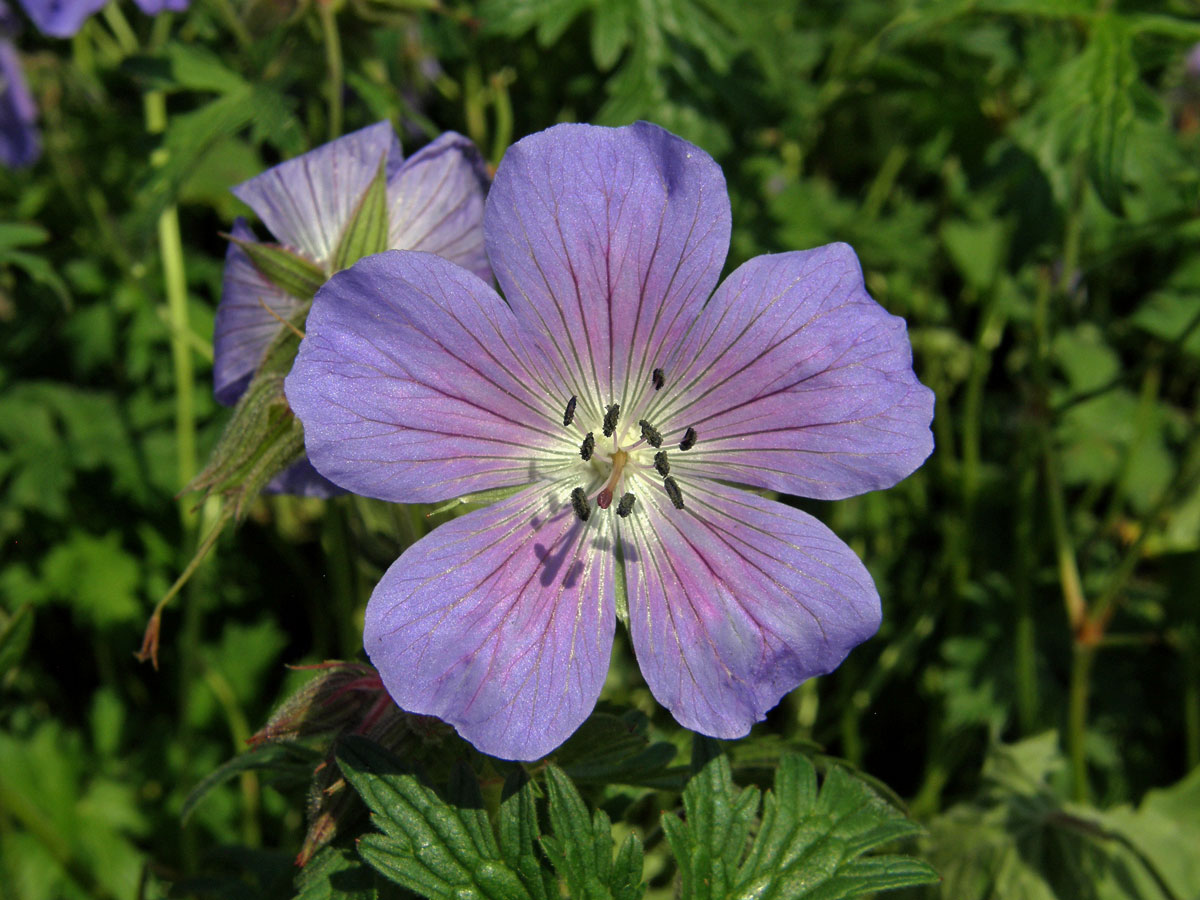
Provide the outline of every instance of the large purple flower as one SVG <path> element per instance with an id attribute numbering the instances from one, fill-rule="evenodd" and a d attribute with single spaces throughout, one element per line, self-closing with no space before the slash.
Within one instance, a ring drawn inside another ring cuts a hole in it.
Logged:
<path id="1" fill-rule="evenodd" d="M 253 209 L 278 241 L 332 275 L 335 250 L 362 197 L 383 164 L 387 185 L 388 247 L 437 252 L 484 278 L 491 278 L 483 243 L 482 223 L 485 174 L 475 145 L 459 134 L 445 133 L 406 161 L 390 123 L 381 121 L 277 166 L 234 188 L 234 194 Z M 236 243 L 229 244 L 222 293 L 214 327 L 214 395 L 220 403 L 232 406 L 243 393 L 285 320 L 297 314 L 305 302 L 268 280 Z M 303 462 L 270 485 L 268 489 L 321 496 L 330 493 L 328 483 Z M 252 242 L 256 237 L 242 218 L 234 222 L 233 238 Z"/>
<path id="2" fill-rule="evenodd" d="M 377 585 L 367 610 L 365 646 L 393 698 L 406 710 L 441 717 L 484 752 L 507 758 L 536 759 L 562 742 L 592 710 L 605 679 L 617 615 L 625 613 L 640 667 L 655 697 L 689 728 L 724 739 L 741 736 L 788 692 L 807 678 L 830 671 L 880 624 L 879 599 L 867 570 L 848 547 L 812 516 L 729 483 L 828 500 L 889 486 L 912 472 L 930 454 L 933 394 L 914 377 L 905 325 L 866 295 L 857 258 L 845 244 L 755 258 L 739 268 L 714 292 L 729 244 L 730 209 L 721 170 L 705 152 L 650 124 L 615 129 L 562 124 L 510 147 L 488 197 L 484 223 L 488 254 L 508 303 L 475 276 L 427 253 L 388 253 L 368 258 L 332 279 L 318 294 L 285 392 L 304 425 L 308 455 L 319 471 L 351 491 L 399 502 L 435 501 L 485 489 L 516 488 L 507 498 L 441 526 L 406 550 Z"/>

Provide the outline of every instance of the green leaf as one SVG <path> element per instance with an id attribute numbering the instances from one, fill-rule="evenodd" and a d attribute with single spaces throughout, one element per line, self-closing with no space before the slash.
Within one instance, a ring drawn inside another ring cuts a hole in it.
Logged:
<path id="1" fill-rule="evenodd" d="M 0 609 L 0 679 L 10 669 L 16 666 L 20 661 L 28 647 L 33 634 L 33 620 L 32 605 L 26 602 L 10 616 Z"/>
<path id="2" fill-rule="evenodd" d="M 630 20 L 632 12 L 626 3 L 614 0 L 596 6 L 592 11 L 593 23 L 590 36 L 592 56 L 598 68 L 604 71 L 610 70 L 617 62 L 630 37 Z"/>
<path id="3" fill-rule="evenodd" d="M 191 790 L 185 799 L 180 814 L 180 821 L 185 824 L 197 806 L 213 789 L 247 771 L 272 771 L 305 785 L 311 779 L 313 771 L 324 759 L 323 755 L 293 742 L 281 742 L 258 746 L 227 761 L 211 772 Z"/>
<path id="4" fill-rule="evenodd" d="M 1095 20 L 1089 44 L 1085 52 L 1085 78 L 1091 105 L 1087 134 L 1087 152 L 1089 176 L 1102 201 L 1114 213 L 1121 213 L 1126 138 L 1134 116 L 1131 95 L 1137 76 L 1130 31 L 1123 19 L 1109 13 Z"/>
<path id="5" fill-rule="evenodd" d="M 601 810 L 596 810 L 590 818 L 582 798 L 568 776 L 556 766 L 548 766 L 546 774 L 549 799 L 549 815 L 553 836 L 542 836 L 541 844 L 555 868 L 567 883 L 568 896 L 585 900 L 636 900 L 644 894 L 645 886 L 641 879 L 643 867 L 642 845 L 634 834 L 629 835 L 614 865 L 612 827 L 609 817 Z"/>
<path id="6" fill-rule="evenodd" d="M 877 847 L 917 833 L 920 828 L 877 794 L 873 789 L 841 767 L 832 768 L 818 792 L 815 769 L 805 757 L 790 752 L 781 758 L 773 789 L 765 794 L 761 822 L 747 852 L 746 847 L 760 797 L 756 788 L 734 789 L 729 761 L 723 754 L 709 758 L 684 791 L 685 821 L 672 814 L 663 815 L 663 828 L 680 867 L 682 900 L 697 898 L 729 898 L 834 900 L 933 882 L 939 878 L 934 870 L 919 860 L 897 855 L 863 856 Z"/>
<path id="7" fill-rule="evenodd" d="M 13 222 L 0 222 L 0 253 L 21 247 L 44 244 L 49 240 L 50 235 L 42 226 L 30 223 Z"/>
<path id="8" fill-rule="evenodd" d="M 295 900 L 376 900 L 381 897 L 380 882 L 376 873 L 363 862 L 351 848 L 328 846 L 318 851 L 308 863 L 301 868 L 294 881 Z"/>
<path id="9" fill-rule="evenodd" d="M 619 783 L 678 789 L 682 787 L 681 771 L 667 769 L 676 752 L 675 747 L 665 742 L 651 744 L 643 733 L 645 724 L 644 717 L 634 711 L 622 716 L 594 712 L 584 723 L 554 754 L 554 759 L 575 782 L 600 784 Z"/>
<path id="10" fill-rule="evenodd" d="M 388 250 L 389 222 L 387 212 L 388 200 L 384 158 L 380 160 L 377 174 L 365 190 L 341 235 L 333 256 L 332 269 L 336 272 L 351 266 L 361 258 Z"/>
<path id="11" fill-rule="evenodd" d="M 549 900 L 557 896 L 557 886 L 552 874 L 542 867 L 535 848 L 538 834 L 535 790 L 532 782 L 523 769 L 517 768 L 507 777 L 503 790 L 498 819 L 498 837 L 501 854 L 515 869 L 535 900 Z"/>
<path id="12" fill-rule="evenodd" d="M 317 291 L 326 282 L 326 274 L 317 264 L 297 252 L 278 244 L 249 241 L 228 236 L 250 259 L 252 263 L 264 277 L 286 293 L 302 300 L 311 300 Z"/>
<path id="13" fill-rule="evenodd" d="M 757 788 L 747 787 L 736 793 L 728 758 L 720 754 L 709 759 L 687 785 L 683 797 L 686 821 L 673 814 L 664 814 L 662 818 L 663 829 L 677 860 L 681 879 L 681 899 L 686 900 L 706 900 L 731 896 L 737 883 L 738 866 L 746 847 L 746 842 L 758 808 L 760 793 Z"/>
<path id="14" fill-rule="evenodd" d="M 535 900 L 516 871 L 503 861 L 475 788 L 473 795 L 459 777 L 456 791 L 478 806 L 450 806 L 435 791 L 407 772 L 398 760 L 371 742 L 349 736 L 339 743 L 337 759 L 344 775 L 371 810 L 372 821 L 383 833 L 364 836 L 359 843 L 359 852 L 368 863 L 390 880 L 433 900 L 463 900 L 467 898 L 487 898 L 491 900 Z"/>

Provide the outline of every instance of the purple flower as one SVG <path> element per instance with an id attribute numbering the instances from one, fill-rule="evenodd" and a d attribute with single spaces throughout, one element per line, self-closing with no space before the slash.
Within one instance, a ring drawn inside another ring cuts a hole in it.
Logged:
<path id="1" fill-rule="evenodd" d="M 361 261 L 319 290 L 285 393 L 304 425 L 308 455 L 319 471 L 349 490 L 397 502 L 431 502 L 487 489 L 516 488 L 507 498 L 444 524 L 406 550 L 378 583 L 366 612 L 365 646 L 393 699 L 407 711 L 439 716 L 486 754 L 535 759 L 560 744 L 590 714 L 605 680 L 617 615 L 625 613 L 640 667 L 654 696 L 686 727 L 721 738 L 739 737 L 801 681 L 833 669 L 880 625 L 879 597 L 863 564 L 827 527 L 802 511 L 729 484 L 831 500 L 890 486 L 911 473 L 930 454 L 933 395 L 914 376 L 904 321 L 885 312 L 866 294 L 857 258 L 845 244 L 754 258 L 716 287 L 730 240 L 730 208 L 721 170 L 705 152 L 651 124 L 615 129 L 561 124 L 510 147 L 488 197 L 484 221 L 487 251 L 507 303 L 477 277 L 427 253 L 386 253 Z"/>
<path id="2" fill-rule="evenodd" d="M 53 37 L 66 38 L 77 33 L 85 21 L 104 6 L 109 0 L 21 0 L 21 4 L 40 31 Z M 136 0 L 137 5 L 148 15 L 155 15 L 164 11 L 181 11 L 187 8 L 189 0 Z"/>
<path id="3" fill-rule="evenodd" d="M 104 6 L 108 0 L 20 0 L 21 4 L 38 29 L 49 36 L 64 38 L 73 36 L 87 19 Z"/>
<path id="4" fill-rule="evenodd" d="M 460 134 L 445 133 L 406 161 L 390 124 L 382 121 L 281 164 L 232 189 L 235 195 L 253 209 L 277 240 L 332 274 L 334 251 L 363 194 L 384 163 L 387 181 L 388 245 L 393 248 L 418 249 L 437 253 L 487 278 L 491 277 L 483 245 L 482 218 L 485 175 L 475 146 Z M 282 323 L 298 312 L 304 301 L 290 295 L 263 276 L 240 246 L 231 242 L 227 252 L 222 294 L 214 327 L 214 391 L 217 401 L 230 406 L 243 394 Z M 267 489 L 326 496 L 332 487 L 302 462 L 303 470 L 285 472 Z M 245 242 L 256 239 L 244 219 L 235 221 L 232 236 Z"/>
<path id="5" fill-rule="evenodd" d="M 11 10 L 0 0 L 0 164 L 12 168 L 30 165 L 39 158 L 41 150 L 40 136 L 36 125 L 36 107 L 25 80 L 16 49 L 9 38 L 18 27 Z"/>

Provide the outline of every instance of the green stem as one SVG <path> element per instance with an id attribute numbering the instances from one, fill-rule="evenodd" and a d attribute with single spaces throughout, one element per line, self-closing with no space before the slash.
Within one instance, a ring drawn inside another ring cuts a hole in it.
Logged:
<path id="1" fill-rule="evenodd" d="M 127 56 L 134 54 L 138 49 L 138 41 L 134 32 L 117 3 L 108 2 L 101 13 L 113 34 L 122 53 Z"/>
<path id="2" fill-rule="evenodd" d="M 343 124 L 343 112 L 342 97 L 344 89 L 344 67 L 340 37 L 336 16 L 331 0 L 319 0 L 316 4 L 324 40 L 325 53 L 328 76 L 329 135 L 331 141 L 341 136 Z"/>
<path id="3" fill-rule="evenodd" d="M 1088 781 L 1086 757 L 1086 746 L 1090 677 L 1096 651 L 1096 647 L 1077 641 L 1073 646 L 1073 655 L 1069 689 L 1069 698 L 1067 740 L 1070 765 L 1073 799 L 1078 802 L 1087 802 L 1090 792 Z"/>
<path id="4" fill-rule="evenodd" d="M 157 223 L 159 247 L 163 272 L 175 388 L 175 431 L 177 455 L 177 475 L 180 487 L 190 482 L 197 470 L 193 359 L 187 336 L 191 331 L 188 318 L 186 277 L 177 208 L 173 203 L 164 209 Z M 165 95 L 159 90 L 146 93 L 144 101 L 146 128 L 150 134 L 161 134 L 166 130 L 167 116 Z M 195 515 L 188 501 L 180 500 L 181 517 L 186 527 L 191 528 L 195 523 Z M 156 166 L 166 163 L 161 151 L 151 159 Z"/>
<path id="5" fill-rule="evenodd" d="M 227 679 L 214 668 L 206 667 L 204 672 L 205 682 L 223 710 L 230 733 L 235 754 L 244 751 L 251 733 L 247 720 L 239 705 L 235 692 Z M 242 840 L 244 844 L 256 848 L 261 846 L 261 829 L 258 818 L 260 805 L 260 787 L 257 772 L 248 770 L 241 773 L 240 782 L 243 799 L 243 819 Z"/>
<path id="6" fill-rule="evenodd" d="M 1014 636 L 1014 676 L 1018 722 L 1022 735 L 1030 735 L 1037 729 L 1038 689 L 1036 665 L 1036 634 L 1031 593 L 1033 589 L 1036 555 L 1034 551 L 1037 484 L 1037 467 L 1033 460 L 1033 453 L 1027 450 L 1020 455 L 1023 461 L 1017 495 L 1018 513 L 1014 536 L 1015 552 L 1014 588 L 1017 613 Z"/>
<path id="7" fill-rule="evenodd" d="M 232 33 L 240 48 L 247 49 L 252 45 L 253 41 L 249 33 L 230 0 L 209 0 L 211 6 L 215 7 L 217 13 L 228 29 Z"/>

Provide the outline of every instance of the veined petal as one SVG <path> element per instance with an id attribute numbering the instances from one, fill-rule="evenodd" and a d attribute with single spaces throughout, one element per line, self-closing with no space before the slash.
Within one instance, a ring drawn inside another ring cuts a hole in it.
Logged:
<path id="1" fill-rule="evenodd" d="M 508 759 L 535 760 L 555 748 L 580 725 L 595 705 L 608 669 L 615 624 L 612 552 L 606 517 L 594 517 L 588 525 L 577 520 L 567 499 L 570 486 L 542 483 L 481 511 L 477 510 L 441 526 L 405 551 L 378 584 L 367 607 L 364 646 L 392 698 L 406 711 L 441 717 L 482 752 Z"/>
<path id="2" fill-rule="evenodd" d="M 547 384 L 540 371 L 541 348 L 537 336 L 526 331 L 493 289 L 468 271 L 430 253 L 389 251 L 365 259 L 332 278 L 316 295 L 296 362 L 284 385 L 288 401 L 303 423 L 308 456 L 320 473 L 352 492 L 399 502 L 442 500 L 485 489 L 527 484 L 578 461 L 578 436 L 560 425 L 567 398 Z"/>
<path id="3" fill-rule="evenodd" d="M 84 21 L 105 5 L 108 0 L 21 0 L 21 4 L 39 30 L 48 35 L 61 38 L 71 37 L 79 30 Z"/>
<path id="4" fill-rule="evenodd" d="M 389 213 L 389 247 L 397 249 L 420 250 L 437 254 L 470 270 L 486 281 L 492 278 L 484 247 L 482 222 L 487 175 L 475 144 L 458 133 L 449 132 L 440 136 L 403 163 L 388 185 Z"/>
<path id="5" fill-rule="evenodd" d="M 384 121 L 352 133 L 278 165 L 232 189 L 233 193 L 253 209 L 275 237 L 324 266 L 331 258 L 344 228 L 383 161 L 388 178 L 395 173 L 402 161 L 400 145 L 389 122 Z"/>
<path id="6" fill-rule="evenodd" d="M 642 508 L 621 525 L 631 633 L 639 665 L 654 696 L 683 726 L 721 739 L 744 736 L 782 696 L 808 678 L 834 670 L 852 648 L 876 632 L 881 616 L 878 596 L 868 572 L 851 550 L 819 521 L 791 507 L 711 482 L 680 480 L 686 508 L 675 509 L 662 491 L 640 492 L 637 499 Z"/>
<path id="7" fill-rule="evenodd" d="M 866 293 L 857 257 L 846 244 L 832 244 L 812 250 L 757 257 L 740 267 L 720 286 L 693 330 L 672 356 L 680 363 L 668 369 L 668 384 L 646 414 L 669 440 L 679 440 L 688 426 L 695 427 L 699 439 L 691 451 L 672 455 L 671 464 L 690 476 L 719 479 L 821 499 L 837 499 L 893 485 L 916 469 L 932 451 L 933 393 L 916 379 L 904 319 L 890 315 Z"/>
<path id="8" fill-rule="evenodd" d="M 716 283 L 729 246 L 730 208 L 722 171 L 705 152 L 654 125 L 639 123 L 615 129 L 573 124 L 557 126 L 518 141 L 505 154 L 488 197 L 484 220 L 487 249 L 497 278 L 512 309 L 533 328 L 555 336 L 554 362 L 596 417 L 614 400 L 625 409 L 636 408 L 663 347 L 671 347 L 698 313 Z"/>
<path id="9" fill-rule="evenodd" d="M 232 241 L 228 246 L 222 286 L 222 296 L 215 316 L 213 342 L 213 368 L 214 394 L 218 402 L 232 406 L 245 390 L 275 336 L 283 326 L 280 319 L 288 320 L 297 309 L 300 301 L 286 293 L 264 278 L 245 253 Z M 239 218 L 234 222 L 232 237 L 252 242 L 256 237 L 243 219 Z"/>

